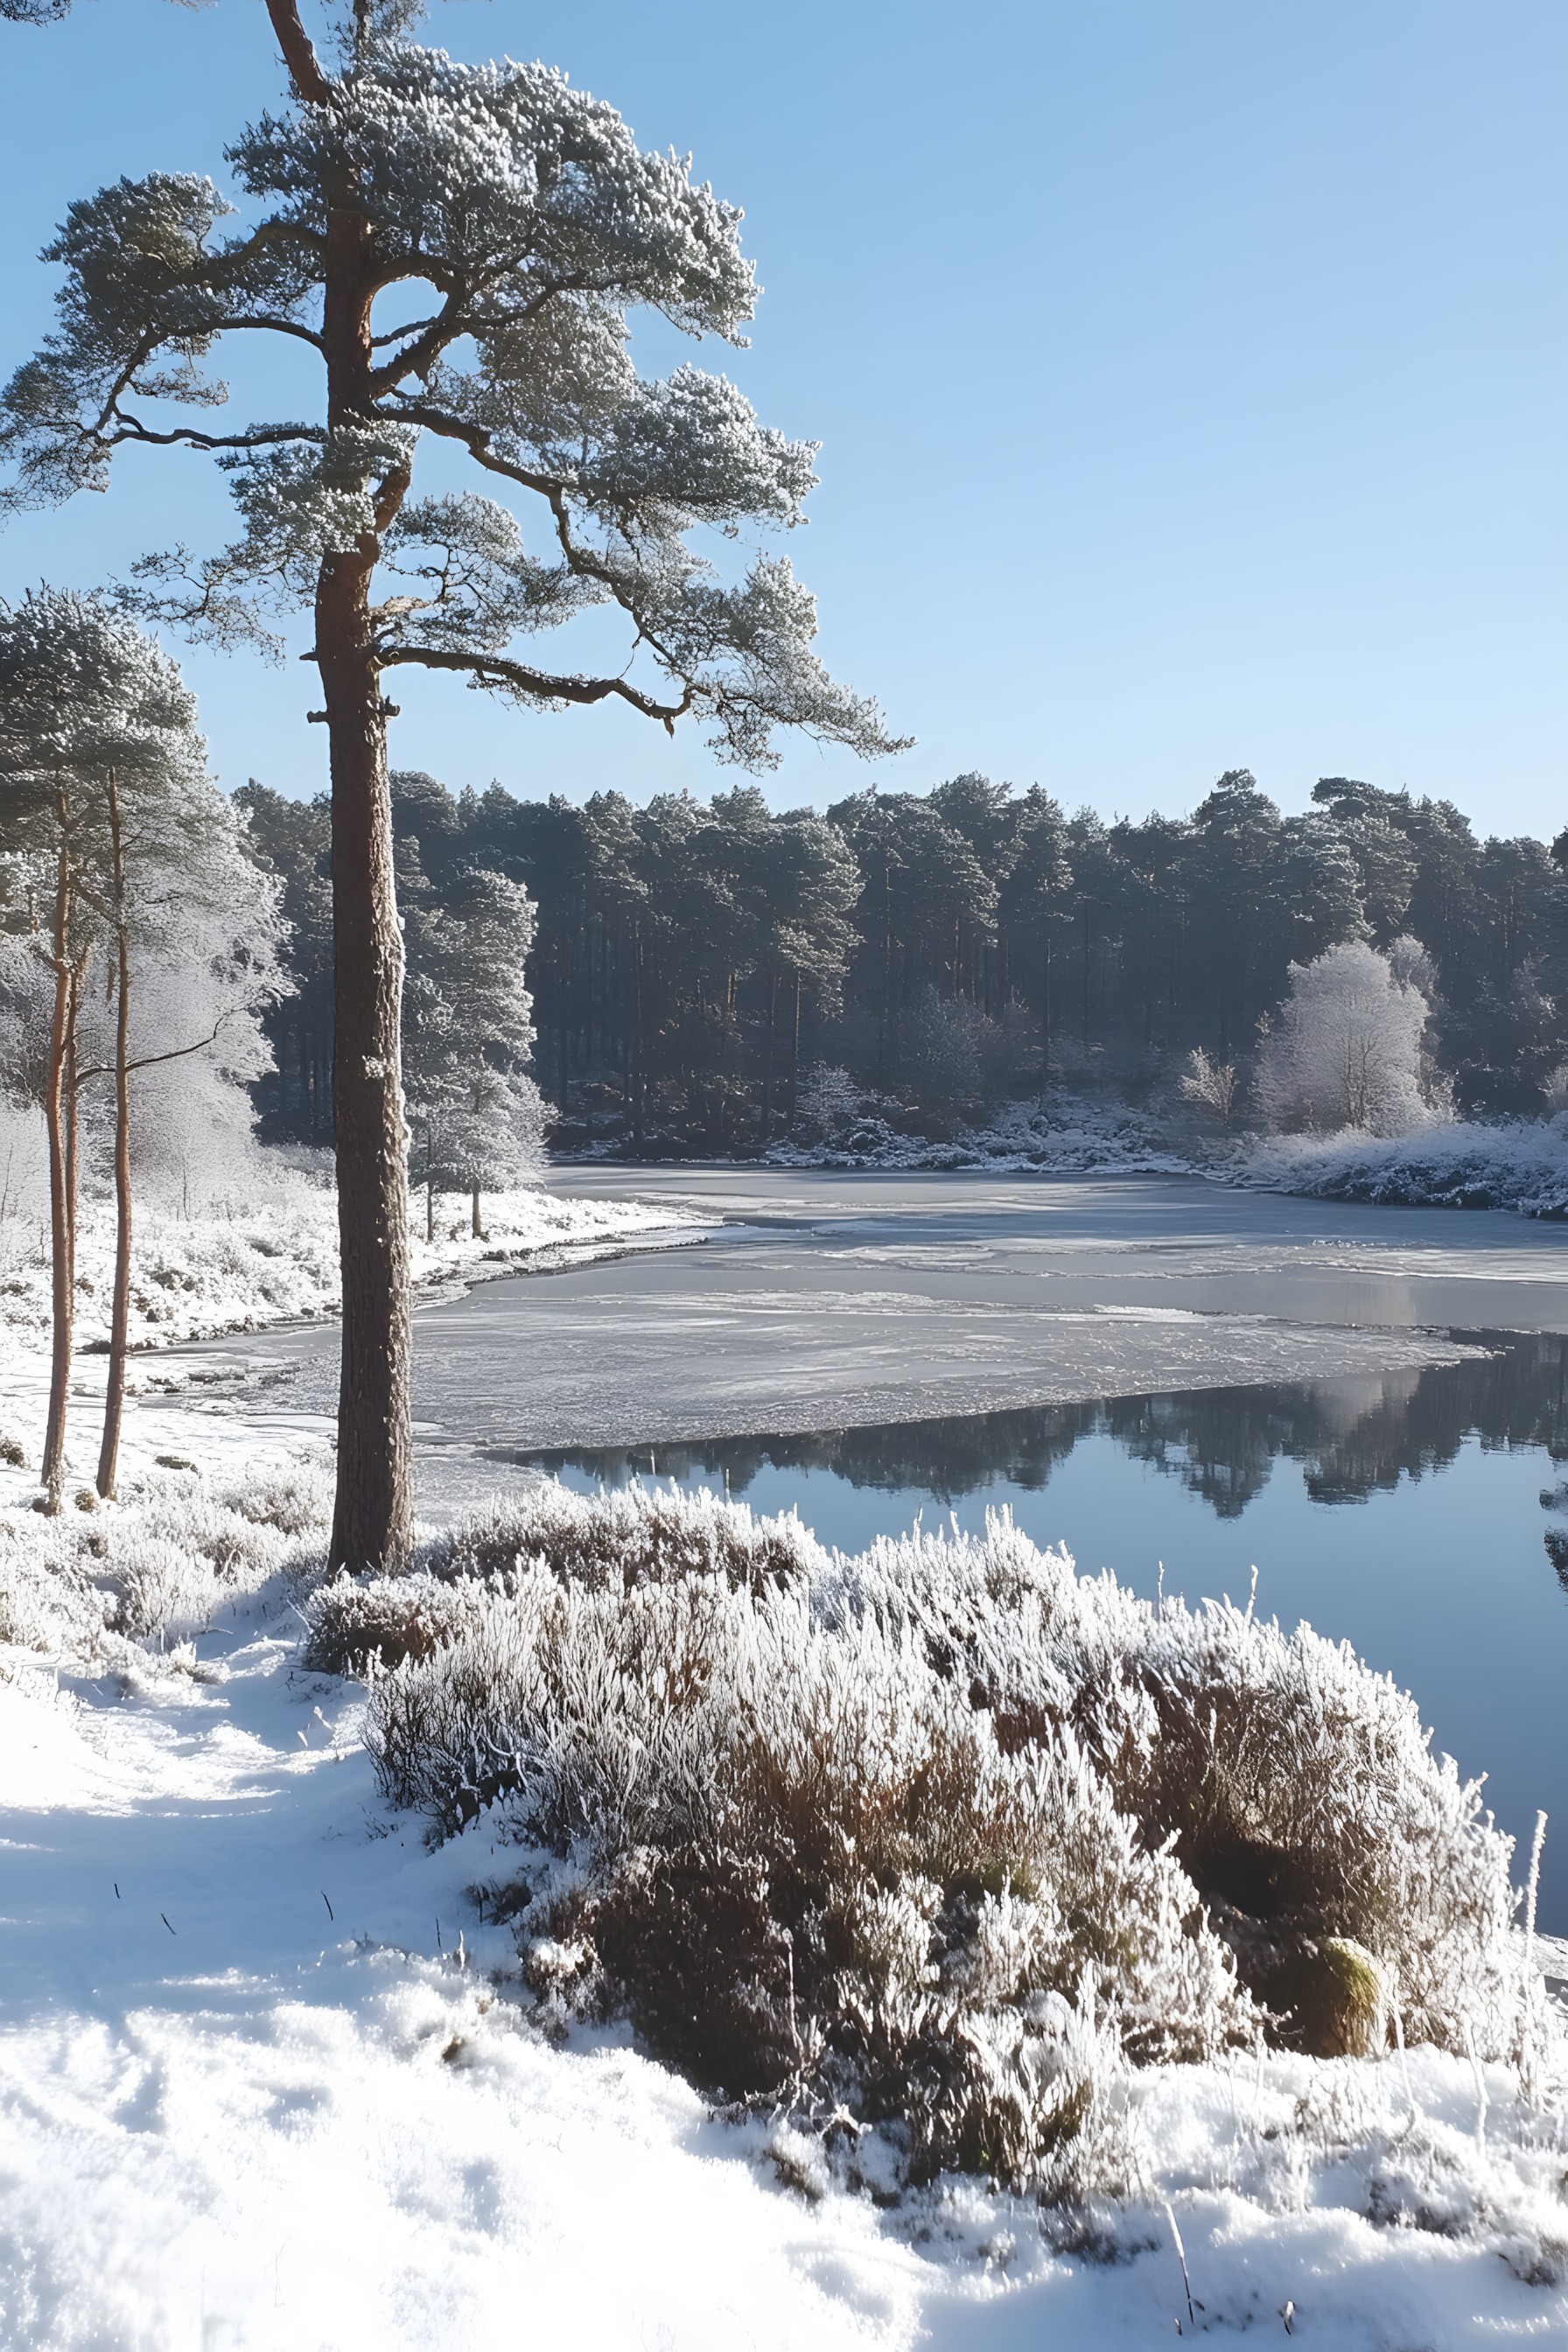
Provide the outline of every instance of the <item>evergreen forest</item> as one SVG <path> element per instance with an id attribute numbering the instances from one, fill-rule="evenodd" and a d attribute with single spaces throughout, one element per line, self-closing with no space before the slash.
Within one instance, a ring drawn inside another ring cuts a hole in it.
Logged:
<path id="1" fill-rule="evenodd" d="M 847 1072 L 897 1129 L 939 1137 L 1048 1089 L 1102 1091 L 1137 1104 L 1160 1095 L 1193 1050 L 1244 1064 L 1288 990 L 1289 970 L 1347 940 L 1418 940 L 1436 973 L 1431 1045 L 1461 1115 L 1536 1114 L 1563 1052 L 1568 987 L 1568 840 L 1483 837 L 1455 803 L 1341 777 L 1320 780 L 1308 814 L 1287 817 L 1247 771 L 1226 772 L 1188 818 L 1103 821 L 1087 809 L 1070 816 L 1049 793 L 963 774 L 924 793 L 866 791 L 826 809 L 773 812 L 758 788 L 657 796 L 640 808 L 618 792 L 525 802 L 500 786 L 455 795 L 426 773 L 394 775 L 398 896 L 416 990 L 425 929 L 488 872 L 524 886 L 536 914 L 521 933 L 537 1035 L 534 1066 L 558 1149 L 611 1148 L 639 1157 L 757 1151 L 809 1124 L 811 1074 Z M 331 1139 L 331 1019 L 329 808 L 251 783 L 242 793 L 256 853 L 281 877 L 297 991 L 268 1011 L 277 1066 L 259 1089 L 266 1132 L 309 1144 Z"/>

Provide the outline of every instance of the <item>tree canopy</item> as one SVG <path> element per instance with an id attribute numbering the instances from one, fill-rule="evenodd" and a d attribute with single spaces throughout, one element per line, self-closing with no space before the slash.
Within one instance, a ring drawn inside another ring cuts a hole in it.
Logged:
<path id="1" fill-rule="evenodd" d="M 689 364 L 645 382 L 630 356 L 629 316 L 648 309 L 688 335 L 742 344 L 756 292 L 735 209 L 696 183 L 680 157 L 642 151 L 615 110 L 542 65 L 466 65 L 385 29 L 386 11 L 363 11 L 338 75 L 304 66 L 293 104 L 263 114 L 225 150 L 242 208 L 200 173 L 155 172 L 75 203 L 45 257 L 64 269 L 58 327 L 0 398 L 0 455 L 10 462 L 9 505 L 43 504 L 103 483 L 118 449 L 176 446 L 213 455 L 227 474 L 241 528 L 228 546 L 204 555 L 173 545 L 141 565 L 145 605 L 202 637 L 276 646 L 271 616 L 311 603 L 322 562 L 374 541 L 382 581 L 368 614 L 374 667 L 440 669 L 533 708 L 617 699 L 669 726 L 689 713 L 705 724 L 720 758 L 766 766 L 780 725 L 877 754 L 898 748 L 871 703 L 832 683 L 811 650 L 816 608 L 784 555 L 754 551 L 740 578 L 725 579 L 715 558 L 726 538 L 797 526 L 815 478 L 816 446 L 763 425 L 733 382 Z M 353 193 L 360 286 L 375 316 L 354 397 L 315 420 L 216 420 L 230 394 L 213 363 L 226 336 L 281 335 L 330 360 L 333 246 L 343 194 Z M 516 646 L 595 607 L 620 611 L 635 670 L 548 669 L 520 656 Z M 416 452 L 431 440 L 471 459 L 486 488 L 415 491 Z"/>

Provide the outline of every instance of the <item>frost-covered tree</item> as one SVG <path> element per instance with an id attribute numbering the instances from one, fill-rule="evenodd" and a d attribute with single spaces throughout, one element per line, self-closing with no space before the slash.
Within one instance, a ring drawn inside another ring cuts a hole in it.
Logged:
<path id="1" fill-rule="evenodd" d="M 1382 1136 L 1399 1136 L 1430 1123 L 1435 1110 L 1423 1087 L 1424 1045 L 1430 1007 L 1419 982 L 1424 960 L 1415 943 L 1397 940 L 1385 957 L 1363 941 L 1342 943 L 1305 965 L 1292 964 L 1288 1001 L 1261 1040 L 1256 1086 L 1258 1097 L 1271 1126 L 1332 1131 L 1349 1127 Z"/>
<path id="2" fill-rule="evenodd" d="M 409 1410 L 405 1152 L 398 1059 L 402 955 L 396 918 L 386 761 L 387 673 L 405 666 L 451 673 L 534 710 L 616 700 L 669 730 L 689 714 L 708 726 L 720 758 L 764 765 L 781 724 L 873 754 L 894 748 L 874 707 L 832 683 L 812 652 L 816 610 L 785 560 L 759 554 L 737 580 L 722 577 L 689 539 L 795 523 L 813 480 L 814 447 L 763 426 L 728 379 L 685 365 L 659 383 L 640 380 L 629 354 L 628 314 L 647 309 L 685 333 L 741 342 L 755 293 L 735 213 L 672 155 L 642 152 L 617 114 L 541 65 L 468 66 L 403 38 L 408 0 L 353 0 L 333 60 L 322 62 L 291 0 L 266 0 L 289 81 L 287 105 L 258 119 L 226 152 L 247 210 L 241 226 L 210 178 L 157 172 L 76 204 L 47 256 L 66 269 L 58 331 L 12 378 L 0 414 L 13 503 L 50 502 L 101 483 L 125 445 L 203 450 L 226 470 L 241 520 L 237 540 L 205 558 L 174 548 L 143 567 L 154 608 L 219 643 L 258 642 L 268 610 L 311 610 L 331 768 L 336 990 L 334 1082 L 344 1316 L 334 1560 L 396 1559 L 409 1541 Z M 282 337 L 320 362 L 321 402 L 312 417 L 224 423 L 209 415 L 228 395 L 204 363 L 229 333 Z M 621 617 L 628 651 L 595 672 L 522 659 L 517 642 L 595 608 Z M 475 469 L 485 489 L 414 486 L 416 454 L 429 441 Z"/>
<path id="3" fill-rule="evenodd" d="M 1201 1045 L 1189 1054 L 1186 1068 L 1177 1084 L 1182 1097 L 1211 1112 L 1220 1122 L 1222 1129 L 1228 1130 L 1234 1116 L 1239 1089 L 1238 1071 L 1235 1064 L 1214 1061 Z"/>
<path id="4" fill-rule="evenodd" d="M 43 590 L 0 610 L 0 855 L 8 928 L 22 930 L 51 976 L 48 1044 L 41 1057 L 41 1097 L 48 1144 L 52 1287 L 51 1377 L 42 1476 L 51 1509 L 60 1507 L 65 1466 L 65 1419 L 74 1324 L 76 1223 L 80 1158 L 78 1110 L 81 1076 L 79 1032 L 89 967 L 115 933 L 115 851 L 110 811 L 116 783 L 181 758 L 192 708 L 175 672 L 138 628 L 105 601 Z"/>
<path id="5" fill-rule="evenodd" d="M 520 1182 L 536 1171 L 542 1153 L 543 1106 L 526 1067 L 532 1050 L 531 999 L 524 975 L 534 930 L 534 911 L 523 887 L 491 870 L 468 865 L 458 871 L 437 902 L 411 908 L 407 917 L 408 974 L 405 1066 L 415 1174 L 426 1188 L 427 1239 L 433 1234 L 435 1193 L 460 1187 L 469 1193 L 472 1233 L 482 1238 L 481 1192 Z"/>
<path id="6" fill-rule="evenodd" d="M 278 965 L 281 932 L 278 885 L 247 856 L 243 815 L 211 781 L 192 730 L 134 770 L 107 773 L 105 796 L 110 833 L 110 944 L 113 961 L 103 1007 L 113 1018 L 112 1039 L 79 1069 L 79 1085 L 102 1076 L 112 1079 L 117 1234 L 106 1402 L 96 1486 L 106 1498 L 114 1491 L 129 1337 L 133 1168 L 179 1178 L 182 1199 L 188 1210 L 193 1173 L 205 1174 L 236 1141 L 248 1145 L 253 1116 L 246 1087 L 272 1059 L 257 1015 L 289 986 Z"/>
<path id="7" fill-rule="evenodd" d="M 128 1338 L 132 1223 L 132 1076 L 192 1062 L 219 1045 L 225 1031 L 278 989 L 276 887 L 243 853 L 238 814 L 208 780 L 194 702 L 174 662 L 110 600 L 43 589 L 0 611 L 0 883 L 6 922 L 50 980 L 47 1044 L 18 988 L 10 989 L 9 1083 L 42 1102 L 48 1143 L 53 1288 L 52 1375 L 42 1475 L 51 1508 L 59 1507 L 65 1470 L 65 1417 L 74 1326 L 75 1245 L 85 1106 L 100 1082 L 111 1079 L 117 1239 L 108 1394 L 98 1484 L 112 1493 Z M 106 979 L 100 1000 L 89 982 L 100 957 Z"/>

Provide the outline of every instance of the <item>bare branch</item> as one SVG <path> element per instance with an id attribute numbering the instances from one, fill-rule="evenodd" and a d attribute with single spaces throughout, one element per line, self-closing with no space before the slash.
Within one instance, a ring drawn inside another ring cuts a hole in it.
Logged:
<path id="1" fill-rule="evenodd" d="M 296 322 L 270 316 L 238 317 L 225 321 L 214 331 L 215 335 L 247 330 L 259 330 L 279 333 L 305 341 L 320 353 L 324 348 L 321 336 L 315 331 Z"/>
<path id="2" fill-rule="evenodd" d="M 411 665 L 467 674 L 483 684 L 503 685 L 539 699 L 589 705 L 617 696 L 644 715 L 660 721 L 672 733 L 675 721 L 690 711 L 694 698 L 693 688 L 688 683 L 679 703 L 660 704 L 620 677 L 594 678 L 542 673 L 500 656 L 395 645 L 377 649 L 376 660 L 379 667 Z"/>
<path id="3" fill-rule="evenodd" d="M 467 289 L 455 289 L 436 316 L 423 324 L 411 341 L 371 373 L 371 393 L 377 398 L 395 389 L 409 374 L 422 376 L 460 334 L 468 330 L 462 308 Z"/>
<path id="4" fill-rule="evenodd" d="M 192 427 L 173 428 L 166 432 L 156 432 L 142 425 L 140 421 L 121 412 L 118 414 L 119 430 L 112 435 L 92 434 L 87 437 L 99 438 L 110 447 L 128 442 L 157 446 L 187 446 L 204 452 L 259 447 L 290 442 L 307 441 L 323 444 L 330 438 L 324 428 L 298 425 L 254 428 L 250 433 L 224 436 L 207 436 Z"/>
<path id="5" fill-rule="evenodd" d="M 232 1017 L 236 1008 L 231 1008 L 219 1015 L 210 1034 L 188 1045 L 170 1051 L 129 1061 L 125 1066 L 128 1073 L 170 1062 L 204 1050 L 216 1041 L 222 1029 Z M 78 1087 L 92 1077 L 113 1075 L 114 1065 L 89 1066 L 77 1071 L 75 1080 Z"/>

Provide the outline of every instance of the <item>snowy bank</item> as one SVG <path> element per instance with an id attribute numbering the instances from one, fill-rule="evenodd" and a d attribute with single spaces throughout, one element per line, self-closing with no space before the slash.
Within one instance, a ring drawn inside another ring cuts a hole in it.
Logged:
<path id="1" fill-rule="evenodd" d="M 1568 1217 L 1568 1139 L 1555 1122 L 1520 1120 L 1489 1124 L 1464 1122 L 1436 1125 L 1394 1141 L 1352 1131 L 1328 1136 L 1282 1136 L 1252 1143 L 1237 1164 L 1237 1181 L 1310 1196 L 1391 1205 L 1509 1210 L 1534 1217 Z"/>
<path id="2" fill-rule="evenodd" d="M 1095 2143 L 1121 2186 L 1049 2205 L 950 2171 L 896 2194 L 909 2155 L 897 2116 L 854 2128 L 824 2111 L 724 2116 L 618 2027 L 579 2023 L 519 1975 L 520 1918 L 500 1919 L 493 1891 L 542 1858 L 517 1843 L 517 1797 L 493 1803 L 434 1849 L 380 1793 L 364 1744 L 365 1697 L 350 1684 L 300 1669 L 297 1605 L 312 1585 L 326 1488 L 269 1474 L 219 1482 L 169 1475 L 86 1525 L 10 1519 L 13 1573 L 100 1592 L 118 1626 L 56 1628 L 56 1669 L 16 1647 L 0 1654 L 7 1885 L 0 1948 L 0 2338 L 21 2352 L 244 2346 L 257 2352 L 406 2352 L 488 2343 L 515 2331 L 521 2285 L 531 2330 L 599 2352 L 647 2341 L 691 2352 L 869 2347 L 1140 2347 L 1193 2330 L 1258 2326 L 1358 2352 L 1546 2340 L 1567 2328 L 1563 2043 L 1515 1940 L 1492 1951 L 1506 1996 L 1531 2030 L 1495 2056 L 1427 2046 L 1324 2062 L 1248 2037 L 1187 2063 L 1133 2063 L 1100 2018 L 1066 2048 L 1070 2065 L 1096 2057 Z M 546 1489 L 534 1527 L 586 1602 L 644 1593 L 657 1609 L 695 1579 L 715 1601 L 790 1597 L 789 1568 L 811 1551 L 800 1529 L 668 1503 L 609 1515 Z M 131 1566 L 163 1544 L 211 1580 L 208 1611 L 176 1657 L 122 1615 Z M 1007 1655 L 1017 1597 L 1004 1577 L 956 1584 L 931 1550 L 910 1606 L 923 1629 L 908 1671 L 928 1671 L 933 1603 Z M 630 1807 L 671 1786 L 681 1692 L 645 1651 L 641 1702 L 666 1734 L 653 1775 L 622 1780 Z M 1059 1556 L 1037 1554 L 1030 1575 L 1068 1613 L 1128 1630 L 1127 1597 L 1086 1580 L 1080 1610 Z M 878 1556 L 826 1563 L 818 1637 L 879 1594 Z M 1398 1699 L 1361 1690 L 1352 1661 L 1308 1642 L 1331 1725 L 1349 1691 L 1397 1734 Z M 441 1573 L 496 1538 L 495 1519 L 435 1549 L 406 1592 L 476 1580 Z M 1201 1612 L 1168 1644 L 1243 1636 Z M 373 1734 L 382 1692 L 435 1663 L 440 1645 L 372 1686 Z M 883 1786 L 889 1736 L 858 1752 Z M 659 1548 L 685 1549 L 682 1575 L 658 1574 Z M 1138 1927 L 1179 1947 L 1181 1918 Z M 722 1548 L 746 1579 L 711 1573 Z"/>
<path id="3" fill-rule="evenodd" d="M 133 1230 L 131 1333 L 132 1347 L 161 1346 L 336 1315 L 340 1305 L 336 1196 L 329 1188 L 300 1179 L 276 1187 L 258 1206 L 184 1217 L 153 1211 L 138 1212 Z M 411 1262 L 416 1288 L 430 1290 L 586 1255 L 665 1234 L 695 1240 L 705 1228 L 685 1212 L 619 1201 L 583 1201 L 531 1187 L 485 1197 L 483 1238 L 473 1237 L 467 1209 L 437 1218 L 435 1239 L 426 1240 L 422 1214 L 413 1219 Z M 0 1319 L 10 1336 L 36 1345 L 47 1335 L 50 1307 L 47 1233 L 37 1224 L 14 1218 L 0 1222 Z M 83 1203 L 77 1244 L 78 1348 L 106 1346 L 115 1234 L 110 1203 Z"/>
<path id="4" fill-rule="evenodd" d="M 1568 1217 L 1568 1136 L 1555 1120 L 1436 1121 L 1407 1136 L 1390 1139 L 1351 1129 L 1331 1134 L 1198 1134 L 1190 1120 L 1100 1099 L 1063 1097 L 1048 1106 L 1014 1105 L 989 1123 L 942 1141 L 905 1135 L 879 1118 L 864 1118 L 811 1144 L 773 1146 L 767 1164 L 781 1167 L 900 1171 L 979 1171 L 1044 1175 L 1173 1174 L 1312 1197 L 1400 1206 L 1509 1210 L 1534 1217 Z"/>
<path id="5" fill-rule="evenodd" d="M 986 1170 L 995 1173 L 1035 1172 L 1048 1175 L 1207 1172 L 1207 1155 L 1185 1126 L 1177 1133 L 1164 1121 L 1112 1099 L 1054 1094 L 1046 1106 L 1037 1101 L 1009 1105 L 984 1125 L 966 1128 L 947 1140 L 904 1133 L 878 1114 L 846 1121 L 813 1141 L 775 1143 L 764 1156 L 768 1166 L 845 1170 L 939 1171 Z"/>

